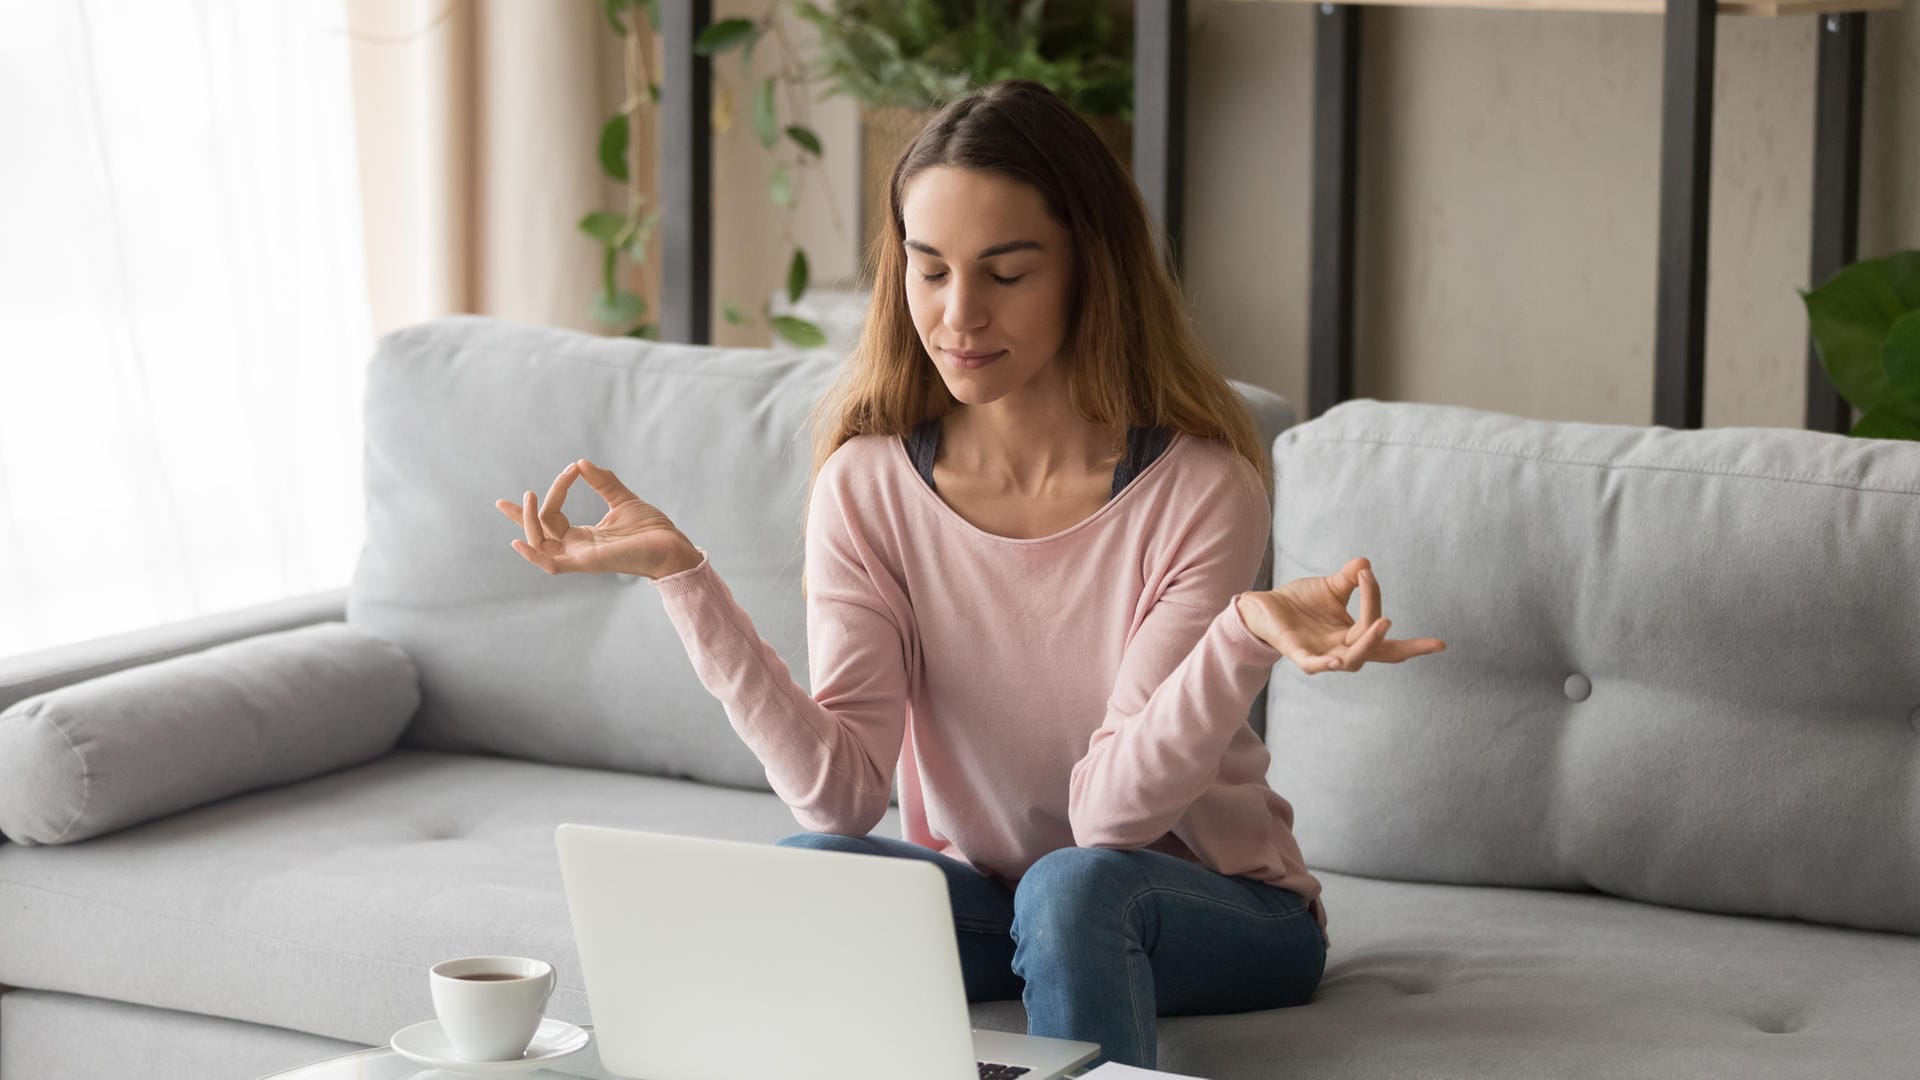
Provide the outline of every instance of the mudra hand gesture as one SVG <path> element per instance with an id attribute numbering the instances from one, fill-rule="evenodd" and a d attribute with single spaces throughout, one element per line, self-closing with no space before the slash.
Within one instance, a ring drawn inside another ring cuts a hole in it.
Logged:
<path id="1" fill-rule="evenodd" d="M 1432 637 L 1388 640 L 1385 635 L 1392 621 L 1381 616 L 1380 590 L 1367 559 L 1355 556 L 1333 576 L 1296 579 L 1274 590 L 1242 593 L 1237 602 L 1247 628 L 1309 675 L 1331 670 L 1358 671 L 1368 660 L 1395 664 L 1411 657 L 1444 651 L 1445 641 Z M 1350 616 L 1346 607 L 1357 588 L 1362 596 L 1358 620 Z"/>
<path id="2" fill-rule="evenodd" d="M 526 491 L 520 503 L 498 498 L 494 506 L 523 529 L 526 537 L 510 542 L 518 554 L 550 574 L 570 572 L 622 572 L 655 578 L 697 565 L 701 555 L 662 511 L 638 498 L 615 475 L 583 458 L 567 465 L 551 485 L 543 504 L 537 503 L 534 490 Z M 578 475 L 609 503 L 606 515 L 595 526 L 572 525 L 562 511 L 568 486 Z"/>

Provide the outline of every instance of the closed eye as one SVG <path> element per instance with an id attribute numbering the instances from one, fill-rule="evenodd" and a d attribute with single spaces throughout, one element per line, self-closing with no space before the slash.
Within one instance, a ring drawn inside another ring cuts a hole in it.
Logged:
<path id="1" fill-rule="evenodd" d="M 997 275 L 990 275 L 995 282 L 1004 285 L 1010 285 L 1022 279 L 1025 275 L 1021 275 L 1011 278 L 1004 278 Z M 947 272 L 943 271 L 936 274 L 921 274 L 922 281 L 934 282 L 946 277 Z"/>

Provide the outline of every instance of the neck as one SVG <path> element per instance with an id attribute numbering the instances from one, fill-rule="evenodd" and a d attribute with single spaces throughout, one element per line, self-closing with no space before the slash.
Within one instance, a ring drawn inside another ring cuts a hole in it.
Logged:
<path id="1" fill-rule="evenodd" d="M 979 478 L 988 487 L 1010 494 L 1040 495 L 1078 485 L 1090 474 L 1110 474 L 1125 448 L 1125 424 L 1103 426 L 1089 422 L 1076 413 L 1063 392 L 1046 396 L 1013 394 L 983 405 L 961 405 L 942 419 L 941 454 L 947 469 Z"/>

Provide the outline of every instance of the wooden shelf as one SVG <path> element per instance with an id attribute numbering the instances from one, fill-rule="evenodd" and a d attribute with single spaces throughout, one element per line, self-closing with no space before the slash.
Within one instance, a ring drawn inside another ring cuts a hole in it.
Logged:
<path id="1" fill-rule="evenodd" d="M 1377 6 L 1520 10 L 1658 15 L 1665 12 L 1665 0 L 1341 0 L 1341 2 Z M 1717 14 L 1768 17 L 1895 10 L 1902 6 L 1902 0 L 1720 0 Z M 1317 4 L 1323 0 L 1257 0 L 1261 2 Z"/>

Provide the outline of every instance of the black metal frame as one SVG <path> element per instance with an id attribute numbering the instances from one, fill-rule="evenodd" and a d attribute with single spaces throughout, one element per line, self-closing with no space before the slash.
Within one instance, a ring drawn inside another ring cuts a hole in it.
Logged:
<path id="1" fill-rule="evenodd" d="M 662 117 L 661 178 L 663 214 L 662 278 L 659 332 L 661 340 L 700 344 L 711 343 L 712 253 L 711 60 L 693 51 L 699 35 L 711 22 L 711 0 L 664 0 L 661 7 L 664 60 L 660 104 Z"/>
<path id="2" fill-rule="evenodd" d="M 1667 0 L 1665 20 L 1653 423 L 1679 428 L 1699 428 L 1703 416 L 1713 93 L 1717 0 Z M 1355 240 L 1361 4 L 1322 3 L 1317 7 L 1313 107 L 1311 295 L 1306 419 L 1318 415 L 1354 394 Z M 694 54 L 692 45 L 711 17 L 711 0 L 665 0 L 662 7 L 667 61 L 662 93 L 664 231 L 661 337 L 702 344 L 710 341 L 712 192 L 709 60 Z M 1182 273 L 1187 0 L 1135 0 L 1135 94 L 1132 173 L 1158 229 L 1163 256 L 1177 277 Z M 1820 15 L 1810 284 L 1817 284 L 1854 259 L 1857 241 L 1865 14 Z M 1806 427 L 1842 433 L 1851 427 L 1851 408 L 1831 385 L 1809 341 Z"/>
<path id="3" fill-rule="evenodd" d="M 1132 177 L 1143 196 L 1152 220 L 1160 226 L 1156 238 L 1163 260 L 1178 280 L 1182 273 L 1187 29 L 1187 0 L 1136 0 L 1134 18 L 1135 89 L 1131 149 Z"/>
<path id="4" fill-rule="evenodd" d="M 1312 219 L 1310 268 L 1309 341 L 1306 418 L 1317 416 L 1354 393 L 1355 233 L 1357 197 L 1358 82 L 1362 11 L 1359 5 L 1321 3 L 1316 14 L 1312 136 Z"/>
<path id="5" fill-rule="evenodd" d="M 1656 307 L 1654 424 L 1697 429 L 1703 422 L 1710 165 L 1717 0 L 1669 0 L 1665 12 L 1658 279 Z M 1312 300 L 1310 305 L 1308 419 L 1353 395 L 1355 133 L 1358 119 L 1359 5 L 1321 3 L 1317 20 L 1314 113 Z M 1865 15 L 1822 15 L 1815 147 L 1812 282 L 1816 284 L 1853 259 L 1857 240 L 1861 100 Z M 1852 413 L 1808 347 L 1807 428 L 1847 431 Z"/>
<path id="6" fill-rule="evenodd" d="M 1860 177 L 1862 98 L 1864 70 L 1865 13 L 1823 15 L 1819 35 L 1814 149 L 1812 242 L 1809 287 L 1817 286 L 1856 257 Z M 1853 410 L 1826 374 L 1817 353 L 1809 340 L 1805 422 L 1808 429 L 1844 433 L 1851 429 Z"/>
<path id="7" fill-rule="evenodd" d="M 1663 98 L 1655 338 L 1654 423 L 1676 428 L 1700 428 L 1703 416 L 1711 156 L 1717 0 L 1667 0 L 1664 21 Z"/>

